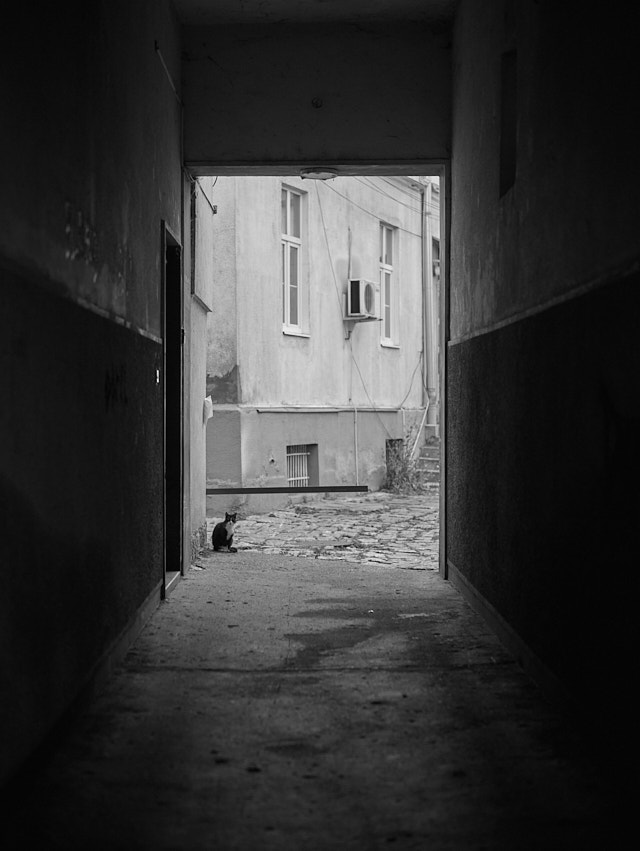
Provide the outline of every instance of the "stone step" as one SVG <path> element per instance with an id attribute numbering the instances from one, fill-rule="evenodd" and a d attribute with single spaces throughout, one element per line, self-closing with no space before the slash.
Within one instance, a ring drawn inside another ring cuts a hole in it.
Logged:
<path id="1" fill-rule="evenodd" d="M 427 474 L 439 474 L 439 464 L 432 465 L 428 465 L 417 463 L 416 468 L 420 473 Z"/>
<path id="2" fill-rule="evenodd" d="M 427 482 L 438 483 L 440 480 L 440 448 L 439 443 L 430 443 L 422 446 L 416 462 L 416 467 L 420 474 L 423 481 Z"/>
<path id="3" fill-rule="evenodd" d="M 436 445 L 428 445 L 421 447 L 419 455 L 422 457 L 439 458 L 440 454 L 440 447 Z"/>

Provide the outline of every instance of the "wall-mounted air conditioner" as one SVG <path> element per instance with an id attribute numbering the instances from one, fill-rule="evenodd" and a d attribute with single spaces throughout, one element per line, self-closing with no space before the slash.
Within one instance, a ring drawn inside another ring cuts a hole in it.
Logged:
<path id="1" fill-rule="evenodd" d="M 363 279 L 349 279 L 348 284 L 346 302 L 346 319 L 356 320 L 377 319 L 377 286 L 374 282 Z"/>

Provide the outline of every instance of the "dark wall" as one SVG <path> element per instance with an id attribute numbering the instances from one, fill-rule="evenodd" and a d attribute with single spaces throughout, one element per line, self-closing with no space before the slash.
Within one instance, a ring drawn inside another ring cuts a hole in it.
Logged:
<path id="1" fill-rule="evenodd" d="M 179 87 L 179 31 L 168 2 L 102 2 L 20 7 L 0 28 L 2 126 L 0 148 L 0 472 L 2 593 L 0 597 L 0 783 L 38 746 L 108 652 L 130 628 L 144 603 L 159 596 L 163 567 L 163 401 L 161 301 L 161 220 L 177 234 L 181 231 L 180 109 L 168 73 Z"/>
<path id="2" fill-rule="evenodd" d="M 629 84 L 638 75 L 637 8 L 630 6 L 599 18 L 582 14 L 580 4 L 461 1 L 455 35 L 449 344 L 447 350 L 447 556 L 452 577 L 510 636 L 527 664 L 570 695 L 604 740 L 626 747 L 631 743 L 633 704 L 628 701 L 628 680 L 638 633 L 632 607 L 636 596 L 638 559 L 640 407 L 640 303 L 638 295 L 640 174 L 637 168 L 638 132 L 628 102 Z M 511 181 L 503 181 L 506 164 L 512 168 Z M 505 68 L 516 76 L 505 80 Z"/>
<path id="3" fill-rule="evenodd" d="M 135 4 L 121 0 L 73 0 L 62 9 L 54 4 L 39 4 L 36 10 L 21 5 L 0 30 L 2 129 L 0 136 L 0 256 L 37 275 L 39 283 L 158 337 L 161 333 L 159 233 L 161 218 L 179 235 L 181 227 L 181 108 L 171 85 L 180 86 L 180 37 L 167 0 L 136 0 Z"/>
<path id="4" fill-rule="evenodd" d="M 637 167 L 640 127 L 629 104 L 629 87 L 640 71 L 636 37 L 640 11 L 630 3 L 599 19 L 583 14 L 583 5 L 574 0 L 561 3 L 461 0 L 456 23 L 454 75 L 451 242 L 451 339 L 456 341 L 591 287 L 615 281 L 638 263 L 638 230 L 635 223 L 640 216 L 640 173 Z M 510 189 L 501 184 L 501 172 L 512 161 L 515 167 Z"/>
<path id="5" fill-rule="evenodd" d="M 450 414 L 448 421 L 449 484 L 448 491 L 448 559 L 575 695 L 582 695 L 583 707 L 610 725 L 605 706 L 619 722 L 628 709 L 628 675 L 635 654 L 638 529 L 640 517 L 640 346 L 640 279 L 637 275 L 451 348 L 449 359 Z"/>
<path id="6" fill-rule="evenodd" d="M 162 579 L 162 388 L 154 379 L 163 362 L 160 345 L 48 293 L 35 283 L 5 271 L 0 277 L 0 327 L 3 400 L 0 416 L 0 496 L 3 531 L 0 541 L 0 562 L 3 567 L 3 592 L 0 598 L 1 729 L 12 733 L 2 746 L 3 770 L 32 743 L 74 698 L 96 662 L 127 625 L 142 602 Z"/>

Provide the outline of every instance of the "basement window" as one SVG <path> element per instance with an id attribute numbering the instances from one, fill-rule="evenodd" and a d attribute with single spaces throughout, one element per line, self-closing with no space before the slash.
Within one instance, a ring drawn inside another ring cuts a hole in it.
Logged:
<path id="1" fill-rule="evenodd" d="M 287 476 L 289 487 L 306 487 L 318 485 L 318 444 L 297 444 L 286 446 Z"/>

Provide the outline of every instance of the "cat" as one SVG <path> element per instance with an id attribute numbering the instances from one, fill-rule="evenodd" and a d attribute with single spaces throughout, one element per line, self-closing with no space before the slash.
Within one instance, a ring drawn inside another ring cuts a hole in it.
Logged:
<path id="1" fill-rule="evenodd" d="M 214 551 L 220 551 L 225 550 L 232 553 L 237 553 L 237 548 L 232 547 L 234 530 L 237 518 L 237 512 L 231 513 L 225 512 L 225 520 L 218 523 L 214 527 L 211 540 Z"/>

